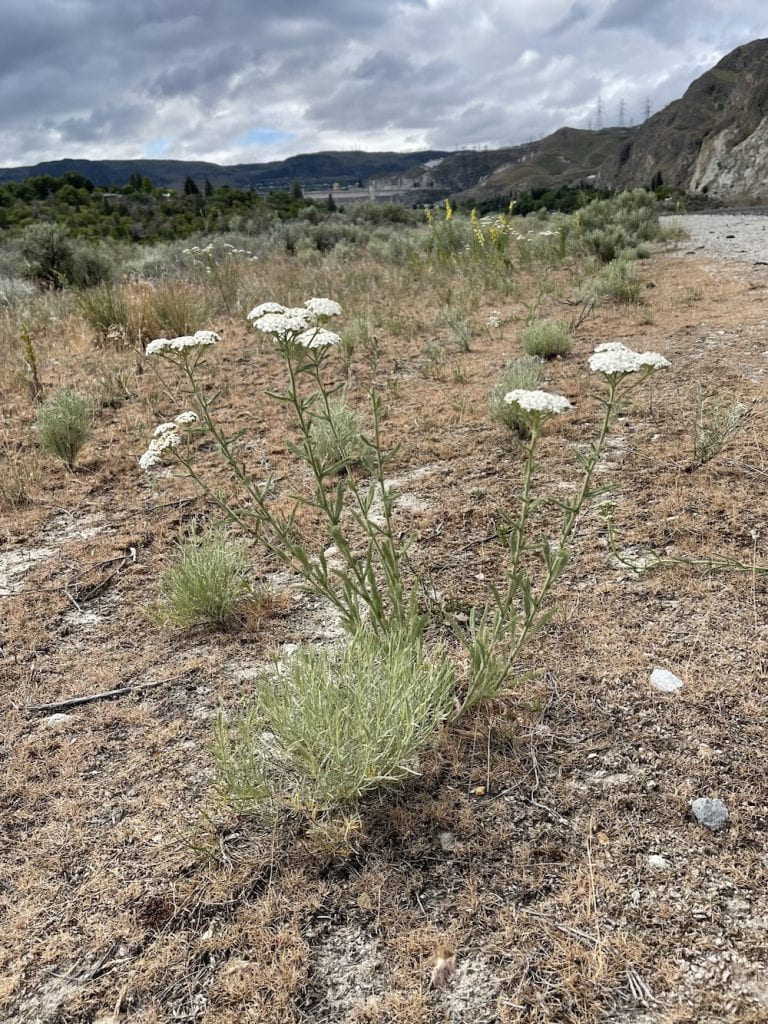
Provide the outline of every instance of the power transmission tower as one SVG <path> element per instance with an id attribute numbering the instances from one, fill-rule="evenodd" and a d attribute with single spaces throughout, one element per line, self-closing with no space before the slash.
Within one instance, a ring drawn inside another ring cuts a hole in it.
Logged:
<path id="1" fill-rule="evenodd" d="M 645 100 L 644 111 L 644 120 L 647 120 L 651 116 L 652 110 L 651 100 L 648 95 Z"/>
<path id="2" fill-rule="evenodd" d="M 603 117 L 603 105 L 602 96 L 598 96 L 596 111 L 596 126 L 597 130 L 602 130 L 604 126 Z"/>
<path id="3" fill-rule="evenodd" d="M 623 127 L 625 126 L 626 112 L 626 106 L 625 101 L 623 98 L 619 101 L 618 114 L 618 122 L 619 126 Z"/>

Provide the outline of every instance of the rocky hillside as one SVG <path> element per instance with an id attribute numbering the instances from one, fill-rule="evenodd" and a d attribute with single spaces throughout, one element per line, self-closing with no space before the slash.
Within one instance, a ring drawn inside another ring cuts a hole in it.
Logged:
<path id="1" fill-rule="evenodd" d="M 621 150 L 617 159 L 609 159 L 601 169 L 600 182 L 612 187 L 626 187 L 659 183 L 732 201 L 740 199 L 768 199 L 768 39 L 759 39 L 738 47 L 693 83 L 682 97 L 647 120 Z"/>
<path id="2" fill-rule="evenodd" d="M 373 187 L 384 191 L 398 189 L 404 196 L 411 194 L 426 198 L 449 195 L 459 198 L 482 198 L 514 194 L 536 188 L 549 188 L 595 181 L 602 166 L 611 161 L 616 162 L 621 151 L 634 136 L 636 128 L 612 127 L 597 131 L 563 128 L 542 139 L 516 146 L 484 151 L 463 150 L 412 168 L 402 174 L 386 176 L 373 180 Z"/>

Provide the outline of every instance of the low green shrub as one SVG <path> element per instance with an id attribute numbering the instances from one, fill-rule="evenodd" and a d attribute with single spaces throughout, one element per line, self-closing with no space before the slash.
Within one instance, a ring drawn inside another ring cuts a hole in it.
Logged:
<path id="1" fill-rule="evenodd" d="M 630 304 L 639 302 L 641 291 L 641 285 L 637 278 L 635 262 L 626 258 L 622 258 L 609 263 L 582 284 L 578 292 L 579 299 L 583 301 L 591 300 L 597 303 L 608 301 Z"/>
<path id="2" fill-rule="evenodd" d="M 528 355 L 546 359 L 567 355 L 571 351 L 572 343 L 569 326 L 566 322 L 542 319 L 534 321 L 524 328 L 520 337 L 523 348 Z"/>
<path id="3" fill-rule="evenodd" d="M 252 592 L 248 577 L 250 567 L 244 551 L 238 544 L 234 543 L 220 530 L 213 530 L 199 537 L 195 535 L 179 543 L 174 564 L 161 575 L 159 586 L 162 601 L 150 608 L 150 614 L 159 623 L 183 628 L 196 625 L 210 625 L 220 628 L 226 627 L 236 619 L 246 599 Z"/>
<path id="4" fill-rule="evenodd" d="M 514 431 L 523 437 L 527 436 L 526 418 L 518 405 L 506 403 L 503 397 L 509 392 L 515 390 L 537 390 L 543 378 L 544 362 L 537 357 L 527 355 L 511 361 L 504 367 L 496 384 L 488 396 L 488 408 L 492 419 Z"/>
<path id="5" fill-rule="evenodd" d="M 80 451 L 91 435 L 94 415 L 92 402 L 88 397 L 73 390 L 64 390 L 45 401 L 38 411 L 35 423 L 42 449 L 62 460 L 71 470 Z"/>
<path id="6" fill-rule="evenodd" d="M 271 814 L 285 808 L 313 815 L 353 802 L 372 790 L 396 783 L 418 773 L 417 754 L 431 744 L 453 705 L 454 673 L 451 663 L 440 647 L 428 654 L 412 631 L 394 631 L 381 638 L 365 628 L 340 645 L 329 648 L 306 646 L 295 652 L 274 675 L 260 678 L 250 707 L 227 722 L 221 717 L 217 724 L 213 749 L 217 772 L 217 794 L 222 804 L 237 813 Z"/>

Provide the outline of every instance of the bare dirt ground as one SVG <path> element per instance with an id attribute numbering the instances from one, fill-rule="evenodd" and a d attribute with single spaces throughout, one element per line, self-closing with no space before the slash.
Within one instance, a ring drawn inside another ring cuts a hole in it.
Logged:
<path id="1" fill-rule="evenodd" d="M 9 1024 L 323 1022 L 596 1022 L 655 1024 L 768 1021 L 768 796 L 765 779 L 768 631 L 766 576 L 668 568 L 639 576 L 611 560 L 601 517 L 591 508 L 575 539 L 572 565 L 558 587 L 556 617 L 527 650 L 522 668 L 535 673 L 505 700 L 444 736 L 411 784 L 363 806 L 364 832 L 348 856 L 323 851 L 289 826 L 268 833 L 246 820 L 206 828 L 213 768 L 207 749 L 216 713 L 245 699 L 271 648 L 333 633 L 325 609 L 303 596 L 254 548 L 254 579 L 271 581 L 276 600 L 232 632 L 160 631 L 143 613 L 182 528 L 212 510 L 173 472 L 151 479 L 135 465 L 155 418 L 144 402 L 103 412 L 81 468 L 72 474 L 48 460 L 32 501 L 0 518 L 1 679 L 3 696 L 0 1017 Z M 672 361 L 618 422 L 599 482 L 616 484 L 616 527 L 623 548 L 672 555 L 732 554 L 755 566 L 766 565 L 766 409 L 760 402 L 741 437 L 712 464 L 690 473 L 691 427 L 698 387 L 748 402 L 763 398 L 768 367 L 768 275 L 765 268 L 703 261 L 684 244 L 640 265 L 645 301 L 636 307 L 602 307 L 579 329 L 572 356 L 548 365 L 547 382 L 576 406 L 542 441 L 540 487 L 555 494 L 578 477 L 571 449 L 590 442 L 599 411 L 584 364 L 595 343 L 611 338 L 663 353 Z M 496 512 L 518 488 L 521 451 L 486 415 L 485 396 L 504 361 L 519 352 L 519 321 L 475 338 L 470 352 L 454 356 L 441 381 L 423 376 L 422 340 L 386 337 L 376 380 L 388 393 L 387 441 L 400 440 L 401 526 L 416 531 L 415 561 L 457 611 L 479 600 L 501 568 Z M 227 324 L 212 377 L 232 385 L 222 400 L 222 418 L 255 438 L 254 457 L 287 474 L 285 413 L 262 392 L 279 382 L 279 365 L 235 324 Z M 28 447 L 33 410 L 19 389 L 8 394 L 3 427 L 6 445 Z M 691 819 L 690 800 L 720 796 L 731 813 L 726 829 L 711 833 Z M 125 696 L 69 708 L 61 721 L 36 706 L 135 683 L 145 687 Z M 83 341 L 54 350 L 47 377 L 67 381 L 82 372 Z M 669 668 L 685 681 L 682 690 L 667 696 L 648 686 L 653 667 Z M 455 970 L 441 989 L 429 984 L 440 951 L 456 956 Z M 370 374 L 356 365 L 351 394 L 361 407 Z M 148 402 L 158 419 L 167 418 L 168 401 L 160 389 Z M 501 312 L 521 317 L 524 306 L 510 301 Z"/>

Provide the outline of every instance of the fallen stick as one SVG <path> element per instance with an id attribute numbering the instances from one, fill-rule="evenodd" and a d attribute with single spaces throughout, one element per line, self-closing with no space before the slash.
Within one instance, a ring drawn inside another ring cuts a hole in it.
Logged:
<path id="1" fill-rule="evenodd" d="M 106 691 L 39 705 L 31 705 L 24 708 L 28 712 L 53 712 L 101 700 L 122 696 L 134 692 L 158 687 L 169 681 L 166 680 L 126 686 Z"/>

